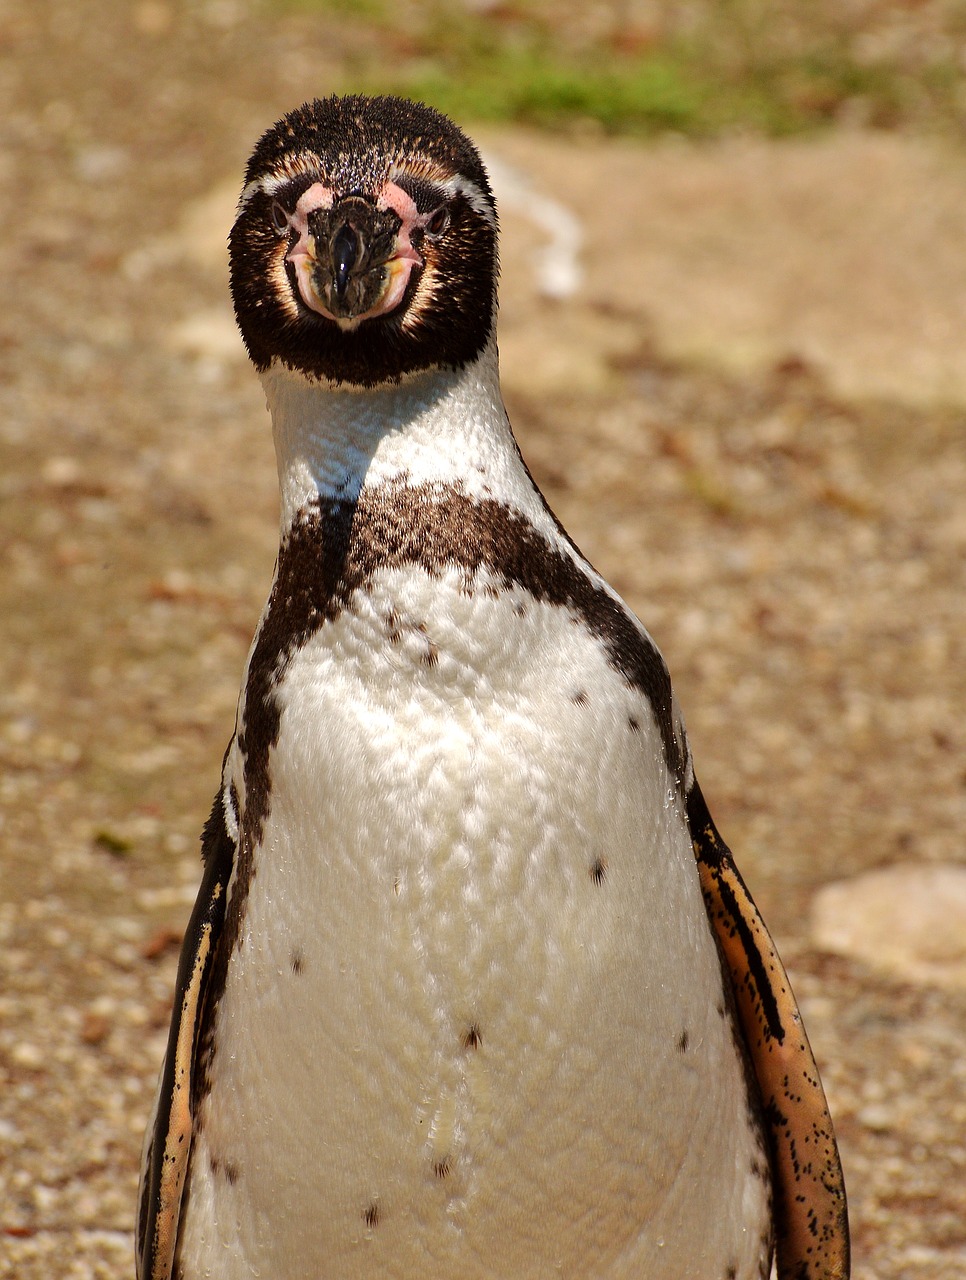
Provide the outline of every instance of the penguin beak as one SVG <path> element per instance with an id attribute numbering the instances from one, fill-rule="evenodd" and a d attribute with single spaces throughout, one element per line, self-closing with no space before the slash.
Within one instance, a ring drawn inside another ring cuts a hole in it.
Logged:
<path id="1" fill-rule="evenodd" d="M 327 207 L 316 208 L 308 214 L 303 233 L 286 257 L 295 270 L 300 294 L 305 305 L 349 331 L 365 320 L 389 313 L 397 307 L 405 294 L 413 267 L 422 266 L 422 259 L 412 246 L 398 214 L 390 208 L 380 208 L 362 196 L 348 196 Z"/>
<path id="2" fill-rule="evenodd" d="M 358 232 L 347 222 L 337 232 L 333 239 L 331 247 L 332 257 L 332 286 L 335 298 L 340 306 L 347 306 L 347 294 L 352 269 L 359 257 L 362 247 Z"/>

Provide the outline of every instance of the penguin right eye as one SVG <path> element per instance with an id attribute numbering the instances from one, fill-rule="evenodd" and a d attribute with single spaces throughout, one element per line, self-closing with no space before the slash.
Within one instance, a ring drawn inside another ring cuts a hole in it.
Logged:
<path id="1" fill-rule="evenodd" d="M 432 239 L 436 239 L 442 236 L 450 225 L 451 217 L 449 209 L 444 205 L 436 209 L 430 216 L 426 225 L 426 234 Z"/>

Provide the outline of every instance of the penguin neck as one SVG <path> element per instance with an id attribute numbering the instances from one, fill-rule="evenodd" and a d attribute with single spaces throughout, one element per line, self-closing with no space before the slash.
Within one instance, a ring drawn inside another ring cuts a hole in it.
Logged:
<path id="1" fill-rule="evenodd" d="M 534 490 L 512 436 L 500 392 L 497 347 L 492 339 L 476 360 L 458 369 L 439 369 L 418 373 L 396 384 L 357 389 L 313 380 L 276 362 L 261 375 L 272 419 L 279 478 L 282 535 L 319 498 L 354 500 L 364 487 L 390 482 L 458 486 L 466 492 L 496 497 L 516 506 L 530 504 Z"/>

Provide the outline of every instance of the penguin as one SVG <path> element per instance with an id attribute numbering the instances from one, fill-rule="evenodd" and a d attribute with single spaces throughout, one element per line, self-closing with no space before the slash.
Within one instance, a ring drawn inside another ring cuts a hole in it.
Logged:
<path id="1" fill-rule="evenodd" d="M 202 836 L 203 876 L 180 956 L 170 1034 L 142 1162 L 136 1244 L 138 1280 L 550 1280 L 755 1280 L 839 1280 L 850 1273 L 844 1181 L 829 1111 L 795 999 L 771 938 L 702 797 L 666 664 L 648 632 L 567 535 L 532 480 L 511 431 L 501 395 L 496 338 L 498 231 L 495 201 L 477 148 L 452 121 L 427 106 L 386 96 L 316 99 L 285 116 L 261 137 L 249 161 L 230 239 L 230 287 L 239 328 L 271 410 L 280 488 L 281 538 L 273 583 L 250 650 L 218 793 Z"/>

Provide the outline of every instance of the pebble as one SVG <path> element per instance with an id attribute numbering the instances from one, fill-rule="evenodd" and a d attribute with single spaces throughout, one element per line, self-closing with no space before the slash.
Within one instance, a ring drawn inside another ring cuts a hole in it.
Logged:
<path id="1" fill-rule="evenodd" d="M 22 1041 L 13 1045 L 10 1051 L 10 1058 L 15 1065 L 33 1070 L 43 1067 L 45 1060 L 45 1055 L 37 1046 L 29 1042 Z"/>
<path id="2" fill-rule="evenodd" d="M 903 863 L 827 885 L 817 893 L 813 902 L 811 926 L 812 941 L 819 949 L 859 961 L 897 980 L 947 987 L 966 988 L 966 867 L 948 864 Z"/>

